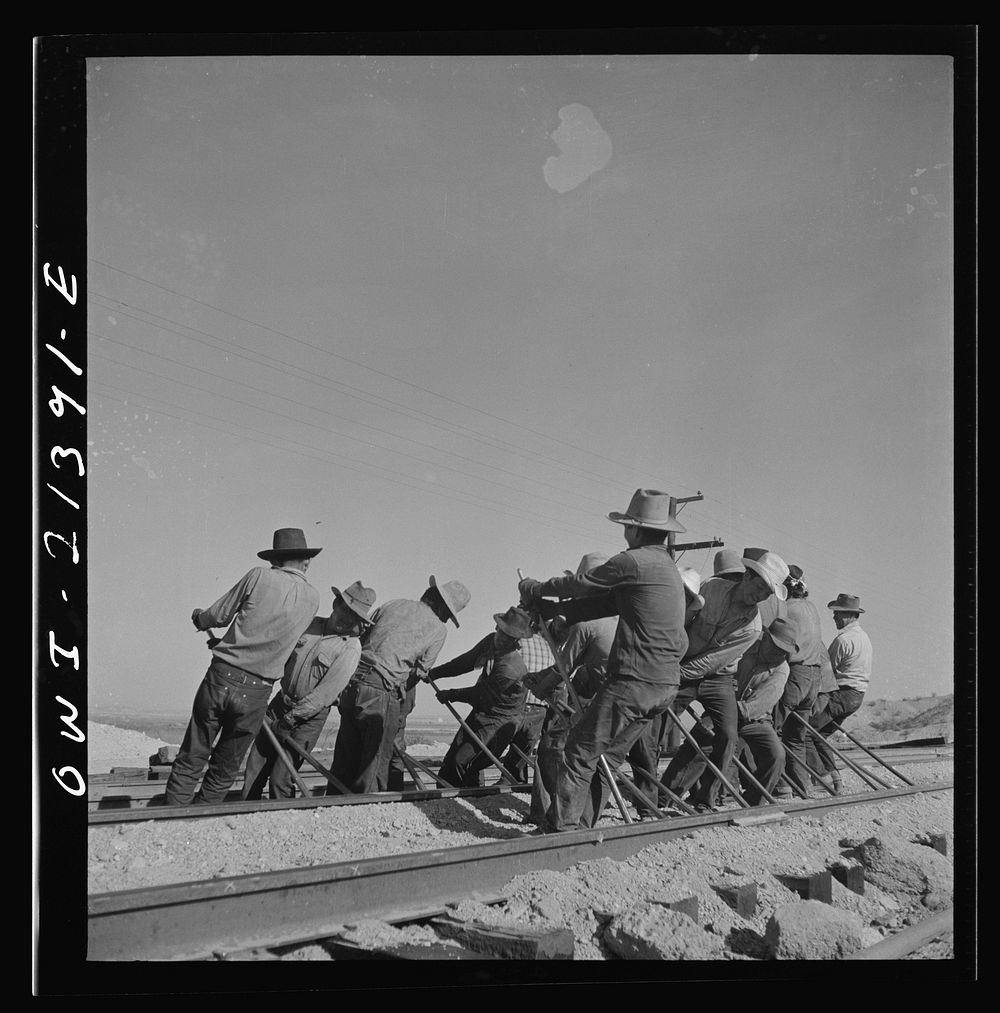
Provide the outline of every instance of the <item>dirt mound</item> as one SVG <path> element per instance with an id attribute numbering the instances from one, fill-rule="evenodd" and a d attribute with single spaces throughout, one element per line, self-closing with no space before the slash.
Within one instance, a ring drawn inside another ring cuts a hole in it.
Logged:
<path id="1" fill-rule="evenodd" d="M 897 741 L 936 736 L 943 736 L 950 739 L 953 733 L 954 713 L 954 695 L 936 696 L 902 700 L 880 700 L 866 701 L 859 710 L 846 721 L 844 726 L 854 736 L 864 742 Z"/>
<path id="2" fill-rule="evenodd" d="M 160 747 L 169 744 L 147 736 L 140 732 L 88 721 L 87 733 L 88 773 L 106 773 L 116 766 L 131 767 L 147 767 L 150 755 L 156 752 Z"/>

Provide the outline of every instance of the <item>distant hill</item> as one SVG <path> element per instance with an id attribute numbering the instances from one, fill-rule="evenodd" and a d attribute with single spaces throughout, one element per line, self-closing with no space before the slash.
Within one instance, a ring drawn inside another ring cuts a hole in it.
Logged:
<path id="1" fill-rule="evenodd" d="M 896 741 L 935 736 L 945 736 L 950 742 L 954 728 L 954 694 L 941 696 L 920 697 L 903 700 L 878 700 L 866 701 L 859 710 L 844 723 L 844 727 L 859 740 L 866 743 Z"/>

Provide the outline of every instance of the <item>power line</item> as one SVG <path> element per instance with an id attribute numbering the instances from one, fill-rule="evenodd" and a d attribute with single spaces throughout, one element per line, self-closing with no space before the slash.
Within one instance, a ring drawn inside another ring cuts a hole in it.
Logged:
<path id="1" fill-rule="evenodd" d="M 585 453 L 619 467 L 624 467 L 620 462 L 556 437 L 464 402 L 343 355 L 271 327 L 157 283 L 95 258 L 88 258 L 92 262 L 188 300 L 247 324 L 255 326 L 321 353 L 341 360 L 455 405 L 521 430 L 534 436 L 549 440 L 581 453 Z"/>
<path id="2" fill-rule="evenodd" d="M 550 486 L 550 483 L 535 480 L 495 465 L 489 465 L 450 451 L 438 448 L 424 442 L 390 432 L 360 421 L 354 420 L 322 408 L 309 405 L 295 399 L 223 376 L 210 370 L 179 361 L 164 355 L 134 346 L 95 332 L 87 331 L 93 336 L 165 361 L 250 390 L 341 420 L 399 440 L 416 444 L 443 454 L 448 454 L 468 462 L 508 474 L 523 481 Z M 237 403 L 263 411 L 267 411 L 300 424 L 327 431 L 322 427 L 302 419 L 284 415 L 239 399 L 229 398 Z M 344 438 L 362 443 L 366 446 L 402 456 L 406 456 L 400 451 L 361 439 L 339 431 L 337 432 Z M 471 473 L 417 455 L 416 459 L 437 468 L 444 468 L 469 478 Z M 533 492 L 532 496 L 565 508 L 587 512 L 578 506 Z M 471 476 L 481 481 L 485 481 L 503 488 L 508 487 L 496 480 L 480 476 Z M 145 370 L 153 375 L 177 383 L 183 382 L 149 370 Z M 133 368 L 138 368 L 94 352 L 103 359 Z M 199 387 L 192 388 L 219 397 L 218 392 Z"/>
<path id="3" fill-rule="evenodd" d="M 521 512 L 515 513 L 499 507 L 495 500 L 482 497 L 449 487 L 447 492 L 401 480 L 400 473 L 366 461 L 345 464 L 343 459 L 329 451 L 324 451 L 288 437 L 279 437 L 282 442 L 305 448 L 310 452 L 295 450 L 267 440 L 251 439 L 246 433 L 251 432 L 263 436 L 274 435 L 255 428 L 239 424 L 239 431 L 234 432 L 159 408 L 137 404 L 140 409 L 213 430 L 255 445 L 263 445 L 330 464 L 334 463 L 343 468 L 363 474 L 386 472 L 393 483 L 446 499 L 452 503 L 457 495 L 462 502 L 479 507 L 483 506 L 493 512 L 518 519 L 526 519 L 561 532 L 576 534 L 592 538 L 592 533 L 586 530 L 565 525 L 561 522 L 554 524 L 545 522 L 558 520 L 542 514 Z M 154 396 L 125 389 L 103 381 L 97 381 L 97 385 L 120 391 L 126 395 L 164 404 L 219 423 L 227 421 L 193 409 L 181 408 Z M 129 406 L 129 402 L 110 395 L 99 395 Z M 605 544 L 613 544 L 605 539 L 598 539 Z"/>
<path id="4" fill-rule="evenodd" d="M 557 459 L 500 439 L 425 411 L 346 383 L 320 373 L 323 378 L 322 384 L 310 375 L 296 378 L 319 385 L 329 384 L 361 401 L 411 418 L 415 415 L 434 420 L 429 424 L 455 435 L 468 434 L 474 439 L 487 445 L 522 458 L 526 455 L 544 460 L 565 473 L 582 477 L 588 480 L 611 481 L 595 474 L 570 467 Z M 272 367 L 289 376 L 288 367 L 304 374 L 310 371 L 263 352 L 248 349 L 237 341 L 191 326 L 93 290 L 88 290 L 89 294 L 121 307 L 128 307 L 139 312 L 242 350 L 247 361 L 256 361 L 249 356 L 257 356 L 286 368 Z M 117 311 L 123 316 L 211 347 L 217 347 L 208 342 L 202 342 L 192 336 L 124 311 Z M 580 494 L 596 503 L 604 505 L 602 501 Z"/>

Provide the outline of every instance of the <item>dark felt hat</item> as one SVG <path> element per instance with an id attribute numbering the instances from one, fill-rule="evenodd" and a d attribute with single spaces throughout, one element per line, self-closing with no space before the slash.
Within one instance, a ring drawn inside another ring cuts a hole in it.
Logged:
<path id="1" fill-rule="evenodd" d="M 533 634 L 531 627 L 531 616 L 524 610 L 513 605 L 503 614 L 498 613 L 493 616 L 498 628 L 504 633 L 513 638 L 518 640 L 530 638 Z"/>
<path id="2" fill-rule="evenodd" d="M 794 654 L 799 650 L 798 639 L 798 630 L 794 622 L 786 618 L 778 617 L 766 628 L 773 642 L 780 648 L 789 654 Z"/>
<path id="3" fill-rule="evenodd" d="M 829 602 L 827 607 L 835 611 L 843 611 L 861 613 L 866 612 L 860 605 L 860 597 L 851 595 L 844 593 L 840 593 L 834 601 Z"/>
<path id="4" fill-rule="evenodd" d="M 321 552 L 322 548 L 308 548 L 303 530 L 295 528 L 282 528 L 274 531 L 272 548 L 258 552 L 258 557 L 269 561 L 285 559 L 292 559 L 311 558 Z"/>

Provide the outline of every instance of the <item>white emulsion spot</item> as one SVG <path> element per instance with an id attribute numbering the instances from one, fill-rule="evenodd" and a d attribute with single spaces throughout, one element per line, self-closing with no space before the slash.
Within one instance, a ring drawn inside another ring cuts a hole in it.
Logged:
<path id="1" fill-rule="evenodd" d="M 574 103 L 559 109 L 560 125 L 550 136 L 560 149 L 560 154 L 546 159 L 543 168 L 544 178 L 549 187 L 559 193 L 566 193 L 606 166 L 612 155 L 611 139 L 597 121 L 589 107 Z"/>

